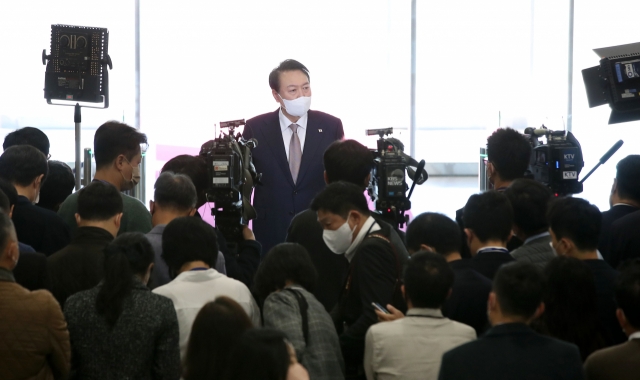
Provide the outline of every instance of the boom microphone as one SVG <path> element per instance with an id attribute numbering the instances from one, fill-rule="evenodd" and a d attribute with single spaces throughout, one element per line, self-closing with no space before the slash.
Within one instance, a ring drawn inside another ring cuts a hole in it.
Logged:
<path id="1" fill-rule="evenodd" d="M 421 160 L 418 165 L 415 174 L 414 178 L 420 178 L 424 169 L 425 165 L 425 160 Z M 410 198 L 416 185 L 417 181 L 414 180 L 411 188 L 407 198 L 408 199 Z"/>
<path id="2" fill-rule="evenodd" d="M 623 140 L 620 140 L 614 144 L 602 157 L 597 165 L 579 182 L 583 183 L 598 167 L 606 162 L 612 155 L 616 153 L 619 148 L 623 145 Z"/>

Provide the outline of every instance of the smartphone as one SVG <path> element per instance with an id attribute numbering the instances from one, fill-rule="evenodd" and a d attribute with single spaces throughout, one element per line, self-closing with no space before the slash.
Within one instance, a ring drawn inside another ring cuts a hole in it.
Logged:
<path id="1" fill-rule="evenodd" d="M 372 305 L 377 309 L 383 313 L 387 314 L 391 314 L 388 310 L 379 304 L 375 302 L 372 302 Z"/>

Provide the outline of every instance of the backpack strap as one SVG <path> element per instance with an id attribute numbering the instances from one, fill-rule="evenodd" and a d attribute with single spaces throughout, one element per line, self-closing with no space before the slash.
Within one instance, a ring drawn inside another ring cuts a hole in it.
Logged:
<path id="1" fill-rule="evenodd" d="M 305 342 L 308 347 L 309 343 L 309 331 L 308 310 L 309 306 L 307 301 L 300 291 L 290 288 L 283 289 L 293 294 L 296 299 L 298 303 L 301 315 L 302 323 L 302 330 Z"/>

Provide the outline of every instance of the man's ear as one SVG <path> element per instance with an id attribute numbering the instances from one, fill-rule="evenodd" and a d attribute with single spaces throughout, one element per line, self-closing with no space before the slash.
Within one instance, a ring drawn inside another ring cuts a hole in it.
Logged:
<path id="1" fill-rule="evenodd" d="M 624 312 L 621 308 L 618 308 L 616 311 L 616 316 L 620 326 L 623 330 L 623 332 L 628 324 L 628 321 Z"/>
<path id="2" fill-rule="evenodd" d="M 533 320 L 534 320 L 540 317 L 544 312 L 546 308 L 544 302 L 541 302 L 537 308 L 532 319 Z"/>
<path id="3" fill-rule="evenodd" d="M 406 294 L 405 285 L 403 285 L 405 284 L 401 285 L 401 292 L 404 299 L 406 300 Z"/>
<path id="4" fill-rule="evenodd" d="M 9 217 L 12 218 L 13 213 L 15 205 L 16 204 L 10 206 Z"/>
<path id="5" fill-rule="evenodd" d="M 323 172 L 323 176 L 325 184 L 329 184 L 328 178 L 326 170 Z"/>
<path id="6" fill-rule="evenodd" d="M 420 249 L 421 251 L 434 252 L 435 254 L 436 250 L 434 248 L 425 244 L 421 244 L 420 247 Z"/>
<path id="7" fill-rule="evenodd" d="M 280 97 L 278 93 L 275 89 L 272 89 L 272 95 L 275 101 L 281 104 L 282 106 L 282 102 Z"/>
<path id="8" fill-rule="evenodd" d="M 472 240 L 475 236 L 475 235 L 472 229 L 466 228 L 465 227 L 464 232 L 466 236 L 467 244 L 468 242 L 469 246 Z"/>
<path id="9" fill-rule="evenodd" d="M 36 190 L 40 188 L 41 187 L 44 176 L 44 174 L 41 174 L 34 180 L 33 185 Z"/>
<path id="10" fill-rule="evenodd" d="M 80 217 L 79 213 L 75 213 L 74 215 L 75 219 L 77 225 L 80 225 L 81 221 L 81 217 Z"/>
<path id="11" fill-rule="evenodd" d="M 122 220 L 123 213 L 120 213 L 116 215 L 114 219 L 114 223 L 115 225 L 118 229 L 119 231 L 121 224 L 121 218 Z"/>
<path id="12" fill-rule="evenodd" d="M 364 186 L 366 189 L 369 185 L 371 180 L 371 173 L 369 173 L 365 178 L 364 182 Z"/>
<path id="13" fill-rule="evenodd" d="M 617 180 L 618 179 L 614 178 L 613 185 L 612 184 L 611 194 L 617 194 Z"/>
<path id="14" fill-rule="evenodd" d="M 190 212 L 189 211 L 189 216 L 194 216 L 197 210 L 196 208 L 192 208 Z"/>
<path id="15" fill-rule="evenodd" d="M 497 297 L 495 292 L 491 291 L 489 294 L 487 304 L 487 309 L 488 311 L 492 311 L 497 310 L 498 306 Z"/>
<path id="16" fill-rule="evenodd" d="M 118 156 L 117 156 L 115 160 L 114 161 L 114 167 L 119 171 L 123 170 L 123 168 L 126 163 L 126 159 L 124 155 L 122 154 Z"/>
<path id="17" fill-rule="evenodd" d="M 150 214 L 154 215 L 153 214 L 154 212 L 154 208 L 155 204 L 153 200 L 150 200 L 149 203 Z"/>

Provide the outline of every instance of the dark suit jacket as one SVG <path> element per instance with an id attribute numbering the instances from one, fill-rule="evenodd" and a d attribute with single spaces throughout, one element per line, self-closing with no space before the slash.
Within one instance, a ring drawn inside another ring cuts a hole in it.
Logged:
<path id="1" fill-rule="evenodd" d="M 508 252 L 488 250 L 487 251 L 483 251 L 477 254 L 471 259 L 472 267 L 479 273 L 492 280 L 494 277 L 498 269 L 504 264 L 516 260 Z"/>
<path id="2" fill-rule="evenodd" d="M 104 259 L 103 250 L 115 238 L 108 231 L 97 227 L 78 227 L 73 241 L 68 246 L 50 256 L 48 260 L 49 272 L 52 284 L 52 293 L 62 307 L 64 307 L 66 299 L 75 293 L 95 287 L 102 279 L 104 275 Z"/>
<path id="3" fill-rule="evenodd" d="M 41 252 L 48 256 L 65 247 L 70 241 L 70 235 L 69 228 L 59 216 L 54 212 L 34 205 L 24 196 L 19 196 L 16 202 L 12 218 L 19 241 L 32 247 L 38 252 Z"/>
<path id="4" fill-rule="evenodd" d="M 609 256 L 609 242 L 613 223 L 617 220 L 638 210 L 636 207 L 624 204 L 611 207 L 608 211 L 602 212 L 602 222 L 598 248 L 603 257 L 607 262 L 611 263 Z"/>
<path id="5" fill-rule="evenodd" d="M 20 257 L 16 266 L 13 271 L 13 274 L 17 283 L 22 286 L 31 291 L 42 289 L 50 290 L 51 286 L 47 265 L 47 258 L 44 254 L 29 251 L 23 252 L 21 249 L 20 253 Z"/>
<path id="6" fill-rule="evenodd" d="M 613 268 L 617 268 L 622 263 L 630 259 L 640 257 L 640 211 L 636 211 L 613 222 L 612 224 L 607 252 L 605 259 Z"/>
<path id="7" fill-rule="evenodd" d="M 451 295 L 447 300 L 442 309 L 443 315 L 451 319 L 465 324 L 474 328 L 478 337 L 488 328 L 487 309 L 487 304 L 488 296 L 492 288 L 492 281 L 472 268 L 471 260 L 464 259 L 450 262 L 449 264 L 454 273 L 454 281 Z"/>
<path id="8" fill-rule="evenodd" d="M 590 356 L 585 363 L 585 369 L 586 375 L 589 380 L 607 380 L 611 379 L 622 380 L 637 380 L 640 373 L 640 339 L 634 339 L 625 343 L 597 351 Z"/>
<path id="9" fill-rule="evenodd" d="M 256 138 L 260 144 L 252 150 L 254 164 L 257 172 L 262 174 L 262 185 L 258 185 L 255 190 L 253 204 L 257 212 L 257 218 L 253 222 L 253 230 L 257 241 L 261 243 L 263 256 L 274 246 L 285 241 L 288 227 L 294 215 L 308 208 L 312 200 L 325 186 L 324 177 L 323 154 L 330 144 L 345 137 L 340 119 L 318 111 L 308 111 L 308 117 L 305 142 L 297 183 L 294 184 L 290 171 L 281 130 L 278 111 L 261 115 L 247 120 L 243 135 L 247 139 Z"/>
<path id="10" fill-rule="evenodd" d="M 333 253 L 326 245 L 323 239 L 323 229 L 318 221 L 316 212 L 309 209 L 296 215 L 292 221 L 287 234 L 286 241 L 300 244 L 307 249 L 318 274 L 319 281 L 313 294 L 329 313 L 337 303 L 347 275 L 349 264 L 344 255 Z M 396 231 L 377 213 L 371 214 L 379 225 L 385 225 L 389 227 L 390 240 L 398 255 L 402 265 L 406 263 L 409 256 L 403 241 Z"/>
<path id="11" fill-rule="evenodd" d="M 583 379 L 582 362 L 578 348 L 572 344 L 537 334 L 526 325 L 517 323 L 497 325 L 492 328 L 482 337 L 477 340 L 458 347 L 444 354 L 439 376 L 440 380 L 454 379 L 459 380 L 469 379 L 480 380 L 520 380 Z"/>
<path id="12" fill-rule="evenodd" d="M 550 246 L 551 238 L 549 234 L 539 237 L 528 242 L 509 253 L 517 260 L 531 263 L 537 266 L 541 269 L 543 269 L 549 261 L 556 257 L 556 255 L 552 247 Z"/>
<path id="13" fill-rule="evenodd" d="M 593 273 L 597 292 L 597 303 L 599 319 L 607 334 L 605 337 L 609 345 L 622 343 L 627 339 L 620 326 L 615 315 L 617 307 L 615 300 L 615 286 L 619 273 L 603 260 L 592 259 L 594 260 L 582 260 Z"/>

